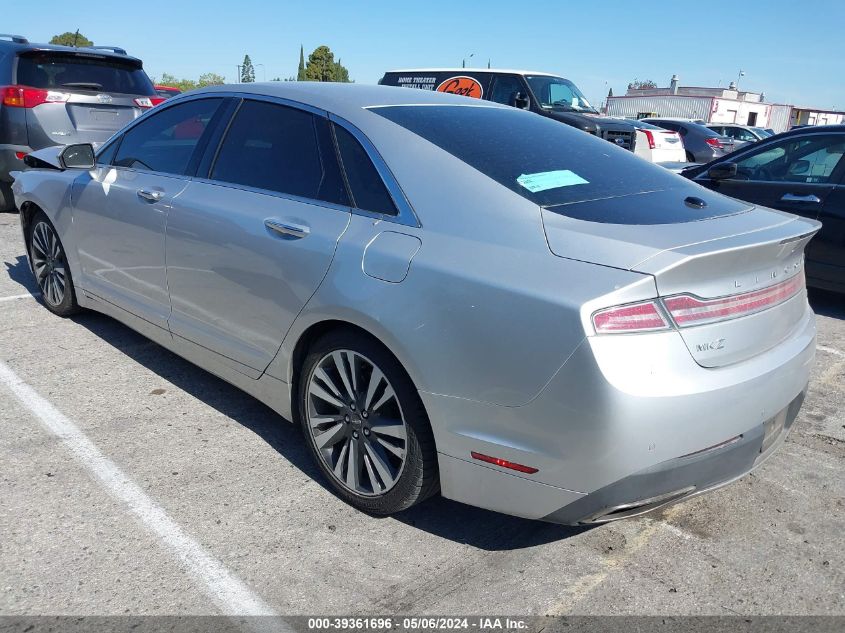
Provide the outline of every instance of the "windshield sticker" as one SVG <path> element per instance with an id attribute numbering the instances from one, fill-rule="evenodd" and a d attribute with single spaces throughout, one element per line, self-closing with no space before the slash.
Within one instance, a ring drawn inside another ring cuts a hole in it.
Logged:
<path id="1" fill-rule="evenodd" d="M 455 76 L 444 81 L 435 89 L 440 92 L 450 93 L 477 98 L 481 98 L 483 94 L 483 89 L 480 83 L 471 77 L 465 76 Z"/>
<path id="2" fill-rule="evenodd" d="M 551 189 L 583 184 L 590 182 L 569 170 L 556 170 L 558 171 L 543 172 L 532 174 L 526 174 L 520 175 L 517 179 L 518 184 L 533 193 L 544 191 Z"/>

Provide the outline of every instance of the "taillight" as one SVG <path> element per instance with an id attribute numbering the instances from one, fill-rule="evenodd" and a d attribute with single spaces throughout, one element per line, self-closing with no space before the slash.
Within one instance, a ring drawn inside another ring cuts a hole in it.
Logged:
<path id="1" fill-rule="evenodd" d="M 719 138 L 715 137 L 705 138 L 705 142 L 712 147 L 719 149 L 723 149 L 723 143 Z"/>
<path id="2" fill-rule="evenodd" d="M 44 103 L 62 103 L 68 101 L 70 94 L 56 91 L 33 88 L 25 86 L 7 86 L 2 89 L 3 101 L 3 105 L 11 107 L 33 108 Z"/>
<path id="3" fill-rule="evenodd" d="M 152 96 L 150 97 L 143 97 L 135 98 L 134 101 L 136 105 L 142 108 L 151 108 L 161 103 L 166 100 L 165 98 L 156 96 Z"/>
<path id="4" fill-rule="evenodd" d="M 665 298 L 663 302 L 676 324 L 680 327 L 696 326 L 753 314 L 787 301 L 805 289 L 805 277 L 803 271 L 778 284 L 759 290 L 717 299 L 706 300 L 690 295 L 681 295 Z"/>
<path id="5" fill-rule="evenodd" d="M 648 142 L 649 148 L 650 149 L 655 149 L 655 141 L 653 133 L 649 130 L 647 130 L 643 129 L 642 131 L 646 136 Z"/>
<path id="6" fill-rule="evenodd" d="M 603 309 L 593 314 L 592 321 L 597 334 L 627 333 L 662 330 L 670 327 L 669 323 L 655 300 Z"/>

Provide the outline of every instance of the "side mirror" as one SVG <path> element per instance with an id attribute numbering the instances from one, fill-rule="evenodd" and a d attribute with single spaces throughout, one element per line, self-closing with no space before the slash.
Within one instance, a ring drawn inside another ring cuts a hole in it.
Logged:
<path id="1" fill-rule="evenodd" d="M 510 102 L 511 106 L 526 110 L 530 109 L 530 100 L 527 96 L 520 92 L 516 91 L 511 95 Z"/>
<path id="2" fill-rule="evenodd" d="M 721 162 L 708 169 L 708 177 L 712 180 L 719 180 L 730 179 L 736 177 L 738 170 L 737 164 L 732 162 Z"/>
<path id="3" fill-rule="evenodd" d="M 72 168 L 79 169 L 93 169 L 95 164 L 94 148 L 90 143 L 67 145 L 60 153 L 60 161 L 63 168 L 66 169 Z"/>

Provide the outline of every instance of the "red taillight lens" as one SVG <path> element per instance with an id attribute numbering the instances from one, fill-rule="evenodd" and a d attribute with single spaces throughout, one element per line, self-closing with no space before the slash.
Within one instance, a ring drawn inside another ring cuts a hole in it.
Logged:
<path id="1" fill-rule="evenodd" d="M 7 86 L 2 89 L 3 101 L 3 105 L 10 107 L 33 108 L 44 103 L 60 103 L 68 101 L 70 94 L 55 91 L 39 89 L 23 86 Z"/>
<path id="2" fill-rule="evenodd" d="M 528 474 L 532 474 L 538 472 L 538 468 L 531 467 L 490 456 L 472 451 L 471 454 L 472 458 L 478 460 L 482 461 Z"/>
<path id="3" fill-rule="evenodd" d="M 626 333 L 661 330 L 669 328 L 670 325 L 654 300 L 604 309 L 595 313 L 592 318 L 595 329 L 597 334 Z"/>
<path id="4" fill-rule="evenodd" d="M 705 138 L 705 142 L 712 147 L 719 149 L 722 149 L 724 146 L 720 139 L 715 137 Z"/>
<path id="5" fill-rule="evenodd" d="M 654 149 L 655 147 L 655 141 L 653 133 L 649 130 L 642 129 L 644 130 L 642 130 L 646 136 L 648 142 L 649 148 L 650 149 Z"/>
<path id="6" fill-rule="evenodd" d="M 15 152 L 15 157 L 19 160 L 23 160 L 24 158 L 27 154 L 26 152 Z"/>
<path id="7" fill-rule="evenodd" d="M 711 323 L 753 314 L 787 301 L 805 289 L 805 277 L 803 271 L 780 283 L 760 290 L 718 299 L 705 300 L 689 295 L 680 295 L 664 299 L 664 304 L 679 328 Z"/>
<path id="8" fill-rule="evenodd" d="M 157 96 L 151 96 L 149 97 L 143 97 L 135 98 L 134 101 L 136 105 L 142 108 L 151 108 L 161 103 L 167 99 Z"/>

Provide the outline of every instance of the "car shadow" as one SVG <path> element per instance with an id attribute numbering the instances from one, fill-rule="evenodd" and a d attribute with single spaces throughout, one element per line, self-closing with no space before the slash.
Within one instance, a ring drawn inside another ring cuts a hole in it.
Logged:
<path id="1" fill-rule="evenodd" d="M 151 341 L 115 320 L 94 312 L 87 311 L 71 318 L 78 324 L 149 370 L 253 432 L 303 473 L 334 494 L 312 461 L 298 426 L 288 423 L 276 413 L 251 396 Z M 521 549 L 568 538 L 588 528 L 563 526 L 512 517 L 451 501 L 438 496 L 392 517 L 372 517 L 372 520 L 396 521 L 446 539 L 490 551 Z"/>
<path id="2" fill-rule="evenodd" d="M 828 291 L 816 289 L 809 289 L 808 295 L 811 306 L 816 314 L 833 318 L 845 319 L 845 295 Z"/>
<path id="3" fill-rule="evenodd" d="M 35 296 L 39 295 L 40 291 L 33 275 L 30 270 L 25 256 L 21 255 L 16 257 L 13 262 L 7 261 L 4 262 L 9 279 L 23 287 L 27 291 Z"/>

